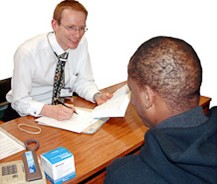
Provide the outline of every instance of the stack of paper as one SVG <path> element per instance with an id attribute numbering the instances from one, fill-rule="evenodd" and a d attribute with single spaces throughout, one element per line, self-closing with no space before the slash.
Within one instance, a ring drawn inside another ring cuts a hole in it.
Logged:
<path id="1" fill-rule="evenodd" d="M 76 112 L 77 110 L 78 114 L 74 114 L 71 119 L 67 120 L 59 121 L 52 118 L 46 117 L 41 117 L 35 120 L 39 123 L 37 124 L 43 125 L 60 128 L 63 129 L 79 133 L 84 132 L 84 133 L 88 133 L 90 134 L 95 132 L 111 117 L 124 117 L 130 98 L 130 95 L 129 90 L 127 84 L 119 89 L 114 93 L 112 98 L 107 101 L 107 102 L 92 109 L 78 108 L 76 106 Z"/>
<path id="2" fill-rule="evenodd" d="M 105 103 L 98 106 L 93 109 L 92 113 L 92 117 L 96 118 L 109 117 L 124 117 L 127 107 L 129 103 L 130 98 L 130 94 L 129 89 L 127 85 L 124 85 L 124 86 L 120 88 L 114 93 L 112 98 L 110 99 Z"/>
<path id="3" fill-rule="evenodd" d="M 37 124 L 43 125 L 55 127 L 71 131 L 75 132 L 80 133 L 85 129 L 91 125 L 97 122 L 100 119 L 94 118 L 91 116 L 91 112 L 86 111 L 76 108 L 76 110 L 78 114 L 73 114 L 73 116 L 68 120 L 59 121 L 55 119 L 47 117 L 41 117 L 35 120 L 39 123 Z"/>
<path id="4" fill-rule="evenodd" d="M 0 126 L 0 141 L 1 139 L 0 144 L 0 160 L 16 153 L 21 151 L 25 150 L 25 147 L 23 143 L 8 132 L 2 128 Z"/>

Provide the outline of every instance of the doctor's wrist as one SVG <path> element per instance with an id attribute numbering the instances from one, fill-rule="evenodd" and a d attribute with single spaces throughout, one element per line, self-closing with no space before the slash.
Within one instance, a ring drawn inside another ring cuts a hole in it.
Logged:
<path id="1" fill-rule="evenodd" d="M 93 99 L 94 102 L 97 103 L 96 99 L 102 94 L 99 92 L 98 92 L 94 94 Z"/>

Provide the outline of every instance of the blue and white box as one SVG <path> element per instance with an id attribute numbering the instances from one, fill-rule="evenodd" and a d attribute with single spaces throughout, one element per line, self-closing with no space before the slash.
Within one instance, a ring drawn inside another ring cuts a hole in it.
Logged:
<path id="1" fill-rule="evenodd" d="M 75 177 L 76 174 L 75 169 L 74 155 L 64 147 L 59 147 L 55 149 L 50 151 L 43 154 L 41 154 L 42 166 L 47 178 L 54 184 L 62 184 L 63 182 Z"/>

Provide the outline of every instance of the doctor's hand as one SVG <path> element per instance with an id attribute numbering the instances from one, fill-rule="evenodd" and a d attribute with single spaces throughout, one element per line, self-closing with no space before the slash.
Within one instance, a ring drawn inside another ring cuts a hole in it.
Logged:
<path id="1" fill-rule="evenodd" d="M 73 105 L 69 104 L 66 105 L 69 107 L 66 107 L 60 104 L 56 105 L 49 105 L 45 104 L 42 109 L 40 115 L 41 115 L 53 118 L 60 121 L 62 120 L 66 120 L 71 118 L 73 115 L 75 111 L 75 109 Z"/>
<path id="2" fill-rule="evenodd" d="M 109 99 L 112 98 L 113 95 L 107 92 L 105 93 L 96 93 L 94 96 L 94 101 L 98 104 L 96 105 L 100 105 L 104 103 Z"/>

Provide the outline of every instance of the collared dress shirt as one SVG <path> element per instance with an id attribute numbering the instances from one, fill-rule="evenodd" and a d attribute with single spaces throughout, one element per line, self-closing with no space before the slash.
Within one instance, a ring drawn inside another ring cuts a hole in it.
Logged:
<path id="1" fill-rule="evenodd" d="M 7 100 L 11 105 L 21 116 L 30 115 L 37 117 L 40 113 L 44 104 L 51 104 L 52 98 L 54 78 L 56 66 L 58 60 L 54 53 L 55 52 L 59 55 L 65 52 L 59 45 L 53 32 L 41 34 L 23 43 L 17 50 L 14 56 L 14 68 L 12 80 L 12 90 L 10 90 L 6 96 Z M 92 69 L 89 57 L 87 41 L 84 36 L 76 49 L 68 49 L 67 51 L 69 54 L 68 59 L 65 66 L 65 88 L 70 88 L 80 96 L 89 101 L 94 102 L 93 97 L 99 91 L 95 83 L 92 72 Z"/>

